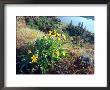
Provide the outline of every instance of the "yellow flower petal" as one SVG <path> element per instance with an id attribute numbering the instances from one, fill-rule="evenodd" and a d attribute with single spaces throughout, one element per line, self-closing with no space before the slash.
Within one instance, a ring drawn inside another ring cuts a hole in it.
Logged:
<path id="1" fill-rule="evenodd" d="M 47 35 L 51 36 L 52 32 L 53 31 L 49 31 L 49 34 Z"/>
<path id="2" fill-rule="evenodd" d="M 64 40 L 66 40 L 66 37 L 63 33 L 62 35 Z"/>
<path id="3" fill-rule="evenodd" d="M 58 42 L 59 41 L 62 39 L 58 38 Z"/>
<path id="4" fill-rule="evenodd" d="M 60 54 L 59 51 L 55 51 L 53 54 L 54 56 L 59 57 Z"/>
<path id="5" fill-rule="evenodd" d="M 33 55 L 31 58 L 32 62 L 36 62 L 38 58 L 38 56 Z"/>
<path id="6" fill-rule="evenodd" d="M 56 32 L 56 36 L 59 37 L 62 35 L 58 33 L 57 34 Z"/>
<path id="7" fill-rule="evenodd" d="M 64 57 L 66 55 L 64 51 L 62 53 Z"/>

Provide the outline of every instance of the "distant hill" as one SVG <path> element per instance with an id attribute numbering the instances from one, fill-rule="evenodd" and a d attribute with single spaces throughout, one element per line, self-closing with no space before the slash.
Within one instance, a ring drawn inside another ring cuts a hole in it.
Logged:
<path id="1" fill-rule="evenodd" d="M 79 17 L 84 17 L 85 18 L 94 20 L 94 16 L 81 16 Z"/>

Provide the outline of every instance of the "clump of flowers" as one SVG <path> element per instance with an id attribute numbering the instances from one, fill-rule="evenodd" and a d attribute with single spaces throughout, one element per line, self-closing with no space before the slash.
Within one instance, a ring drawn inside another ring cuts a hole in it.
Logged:
<path id="1" fill-rule="evenodd" d="M 57 38 L 58 41 L 62 40 L 63 41 L 67 40 L 66 39 L 66 36 L 63 34 L 59 34 L 61 33 L 56 32 L 56 30 L 52 30 L 54 31 L 49 31 L 49 34 L 47 34 L 51 37 L 53 37 Z"/>
<path id="2" fill-rule="evenodd" d="M 37 39 L 34 44 L 30 44 L 28 47 L 28 49 L 24 54 L 23 52 L 23 57 L 21 59 L 25 60 L 22 62 L 25 63 L 23 66 L 22 65 L 19 67 L 23 67 L 20 69 L 22 70 L 25 66 L 29 63 L 33 65 L 34 64 L 38 65 L 39 69 L 40 69 L 40 73 L 44 74 L 50 71 L 48 70 L 53 67 L 55 62 L 59 61 L 61 58 L 66 57 L 66 50 L 62 49 L 61 46 L 63 44 L 56 39 L 50 38 L 52 37 L 45 36 L 40 39 Z M 26 63 L 27 61 L 27 64 Z"/>
<path id="3" fill-rule="evenodd" d="M 52 39 L 54 38 L 44 36 L 42 39 L 36 41 L 36 45 L 35 43 L 37 49 L 39 53 L 38 54 L 39 57 L 38 64 L 40 67 L 42 73 L 45 73 L 49 71 L 49 68 L 52 68 L 55 62 L 60 60 L 60 59 L 66 55 L 65 49 L 64 51 L 61 47 L 61 43 L 59 42 L 57 41 L 59 40 Z"/>

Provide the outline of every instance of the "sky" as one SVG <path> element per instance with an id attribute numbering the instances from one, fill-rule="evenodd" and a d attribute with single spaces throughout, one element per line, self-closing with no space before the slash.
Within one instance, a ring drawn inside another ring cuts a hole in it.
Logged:
<path id="1" fill-rule="evenodd" d="M 94 33 L 94 19 L 90 19 L 90 18 L 88 18 L 89 16 L 86 17 L 83 17 L 82 16 L 80 17 L 80 16 L 59 16 L 60 19 L 61 19 L 61 21 L 69 24 L 71 21 L 72 20 L 73 25 L 78 25 L 79 22 L 83 22 L 83 25 L 84 27 L 86 26 L 86 28 L 89 31 L 93 33 Z M 90 17 L 91 17 L 91 16 Z M 94 17 L 93 17 L 94 18 Z"/>

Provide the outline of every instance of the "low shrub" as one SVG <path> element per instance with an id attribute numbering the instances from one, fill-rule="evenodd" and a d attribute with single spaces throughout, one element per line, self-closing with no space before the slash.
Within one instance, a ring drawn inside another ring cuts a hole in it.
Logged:
<path id="1" fill-rule="evenodd" d="M 39 53 L 38 54 L 39 57 L 38 64 L 39 65 L 42 72 L 43 73 L 44 73 L 48 72 L 50 68 L 52 68 L 55 62 L 59 60 L 61 60 L 59 59 L 63 57 L 67 55 L 66 54 L 65 49 L 64 51 L 61 47 L 61 42 L 56 39 L 54 39 L 50 37 L 44 37 L 41 39 L 36 41 L 36 46 Z"/>
<path id="2" fill-rule="evenodd" d="M 77 57 L 77 59 L 73 60 L 70 61 L 70 60 L 63 58 L 59 61 L 55 62 L 54 67 L 54 68 L 50 70 L 50 73 L 55 74 L 94 74 L 94 66 L 91 65 L 90 60 L 89 58 L 80 56 L 81 57 Z"/>

